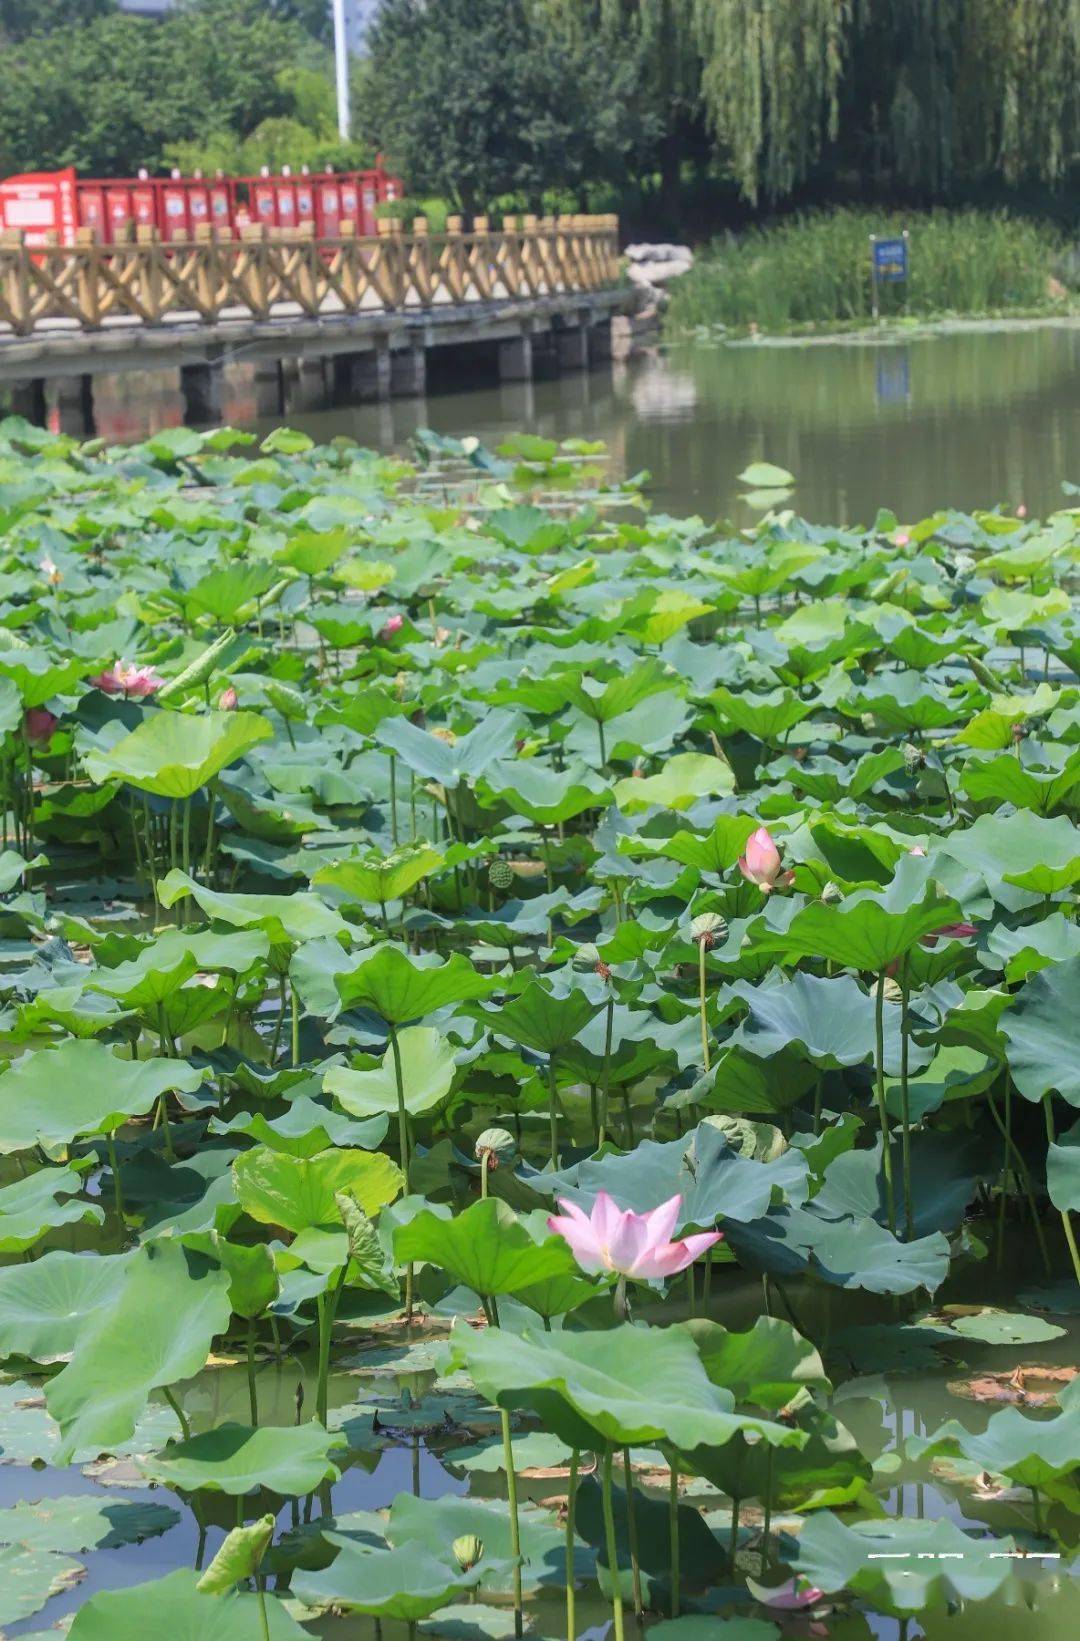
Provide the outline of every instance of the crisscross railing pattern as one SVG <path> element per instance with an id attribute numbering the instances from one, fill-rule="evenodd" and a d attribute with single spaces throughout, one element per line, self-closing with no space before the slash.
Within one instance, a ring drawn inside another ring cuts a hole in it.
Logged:
<path id="1" fill-rule="evenodd" d="M 0 336 L 25 337 L 43 328 L 97 330 L 117 325 L 163 326 L 180 322 L 220 323 L 302 314 L 308 316 L 430 310 L 456 305 L 591 292 L 618 282 L 618 225 L 615 216 L 506 217 L 498 230 L 482 216 L 465 232 L 459 218 L 450 218 L 444 233 L 432 234 L 421 217 L 407 234 L 398 222 L 383 222 L 375 237 L 358 237 L 347 223 L 334 239 L 316 239 L 311 224 L 287 231 L 254 226 L 226 238 L 203 226 L 191 243 L 163 244 L 155 229 L 139 228 L 138 237 L 113 245 L 100 244 L 89 230 L 79 230 L 76 245 L 26 245 L 21 232 L 0 233 Z"/>

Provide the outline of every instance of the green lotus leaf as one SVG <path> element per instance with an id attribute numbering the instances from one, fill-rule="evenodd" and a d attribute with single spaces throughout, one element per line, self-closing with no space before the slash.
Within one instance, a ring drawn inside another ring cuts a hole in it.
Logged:
<path id="1" fill-rule="evenodd" d="M 828 1411 L 807 1400 L 785 1415 L 807 1437 L 803 1447 L 770 1450 L 738 1440 L 719 1450 L 699 1447 L 686 1455 L 687 1466 L 723 1491 L 742 1496 L 771 1496 L 775 1507 L 787 1510 L 847 1504 L 862 1498 L 873 1479 L 872 1465 L 851 1432 Z"/>
<path id="2" fill-rule="evenodd" d="M 719 758 L 695 753 L 684 753 L 668 759 L 659 774 L 618 781 L 613 790 L 614 801 L 625 814 L 636 814 L 653 805 L 679 811 L 689 808 L 700 798 L 734 791 L 735 779 L 731 766 Z"/>
<path id="3" fill-rule="evenodd" d="M 466 1370 L 482 1394 L 502 1408 L 533 1408 L 559 1437 L 573 1447 L 588 1449 L 600 1443 L 627 1445 L 668 1440 L 678 1446 L 721 1446 L 743 1431 L 773 1446 L 802 1446 L 806 1438 L 801 1431 L 735 1412 L 732 1394 L 710 1383 L 691 1335 L 676 1327 L 662 1329 L 624 1323 L 606 1332 L 548 1333 L 526 1327 L 518 1334 L 495 1328 L 477 1332 L 458 1320 L 450 1337 L 453 1362 Z"/>
<path id="4" fill-rule="evenodd" d="M 1020 1345 L 1040 1343 L 1063 1336 L 1065 1330 L 1041 1317 L 1009 1312 L 993 1306 L 985 1306 L 970 1310 L 962 1308 L 954 1315 L 946 1312 L 949 1329 L 961 1337 L 995 1345 Z"/>
<path id="5" fill-rule="evenodd" d="M 998 1025 L 1005 1040 L 1008 1063 L 1016 1088 L 1025 1098 L 1035 1101 L 1054 1090 L 1072 1105 L 1080 1107 L 1080 957 L 1075 957 L 1040 971 L 1025 981 L 1002 1014 Z"/>
<path id="6" fill-rule="evenodd" d="M 273 1538 L 276 1518 L 271 1514 L 267 1514 L 255 1522 L 234 1527 L 226 1536 L 210 1564 L 199 1578 L 197 1587 L 200 1592 L 223 1594 L 233 1589 L 236 1584 L 256 1575 Z"/>
<path id="7" fill-rule="evenodd" d="M 578 1277 L 578 1269 L 566 1241 L 553 1235 L 538 1243 L 504 1201 L 492 1198 L 476 1202 L 449 1221 L 424 1210 L 394 1231 L 394 1254 L 399 1265 L 427 1261 L 442 1268 L 455 1280 L 482 1296 L 514 1293 L 553 1277 Z"/>
<path id="8" fill-rule="evenodd" d="M 225 893 L 200 884 L 178 869 L 173 869 L 158 884 L 159 898 L 163 906 L 170 907 L 180 899 L 190 895 L 209 919 L 237 928 L 262 928 L 273 945 L 290 945 L 309 940 L 338 937 L 349 928 L 342 917 L 315 894 L 300 892 L 284 895 Z"/>
<path id="9" fill-rule="evenodd" d="M 259 1223 L 278 1226 L 295 1233 L 321 1227 L 340 1228 L 340 1216 L 334 1199 L 336 1193 L 348 1193 L 369 1218 L 398 1195 L 404 1183 L 400 1169 L 383 1153 L 336 1148 L 307 1159 L 257 1146 L 238 1158 L 231 1167 L 238 1199 L 245 1212 Z"/>
<path id="10" fill-rule="evenodd" d="M 337 1481 L 340 1472 L 329 1458 L 331 1448 L 341 1445 L 340 1438 L 328 1433 L 316 1420 L 292 1426 L 255 1428 L 231 1422 L 170 1445 L 160 1453 L 138 1461 L 139 1469 L 152 1481 L 187 1491 L 202 1489 L 243 1496 L 262 1487 L 284 1496 L 298 1496 L 314 1491 L 324 1480 Z"/>
<path id="11" fill-rule="evenodd" d="M 76 1198 L 84 1183 L 72 1168 L 51 1168 L 45 1167 L 0 1189 L 0 1254 L 20 1253 L 33 1246 L 46 1233 L 63 1225 L 84 1222 L 100 1224 L 104 1216 L 100 1206 Z"/>
<path id="12" fill-rule="evenodd" d="M 400 1056 L 405 1108 L 413 1116 L 435 1108 L 446 1098 L 454 1081 L 456 1066 L 453 1048 L 435 1028 L 416 1026 L 402 1029 L 398 1034 L 398 1052 Z M 324 1087 L 352 1116 L 369 1118 L 397 1111 L 397 1082 L 392 1048 L 388 1048 L 379 1063 L 370 1069 L 358 1070 L 336 1066 L 330 1068 L 324 1079 Z"/>
<path id="13" fill-rule="evenodd" d="M 198 1592 L 198 1573 L 183 1567 L 155 1581 L 115 1591 L 99 1591 L 80 1607 L 68 1634 L 76 1641 L 145 1641 L 149 1627 L 170 1641 L 252 1641 L 255 1636 L 268 1635 L 270 1641 L 310 1641 L 310 1635 L 290 1615 L 276 1595 L 265 1596 L 268 1630 L 261 1630 L 259 1599 L 255 1594 L 237 1592 L 219 1595 Z"/>
<path id="14" fill-rule="evenodd" d="M 495 982 L 477 971 L 467 959 L 456 953 L 443 963 L 430 954 L 416 959 L 399 946 L 382 944 L 360 954 L 356 965 L 337 975 L 336 984 L 343 1005 L 350 1008 L 367 1006 L 393 1026 L 408 1024 L 450 1004 L 484 996 L 495 990 Z"/>
<path id="15" fill-rule="evenodd" d="M 23 708 L 30 709 L 43 705 L 55 696 L 73 691 L 81 679 L 93 669 L 93 664 L 74 656 L 62 658 L 49 656 L 44 647 L 16 650 L 5 647 L 0 652 L 0 680 L 9 680 L 19 691 Z"/>
<path id="16" fill-rule="evenodd" d="M 375 1150 L 385 1137 L 389 1125 L 385 1116 L 376 1115 L 363 1121 L 354 1122 L 314 1100 L 302 1095 L 291 1100 L 286 1111 L 279 1117 L 269 1118 L 262 1112 L 240 1112 L 226 1123 L 214 1118 L 211 1124 L 212 1131 L 222 1133 L 243 1133 L 272 1150 L 284 1152 L 296 1157 L 308 1158 L 336 1146 L 365 1150 Z"/>
<path id="17" fill-rule="evenodd" d="M 664 1620 L 650 1627 L 657 1641 L 778 1641 L 781 1632 L 775 1623 L 756 1617 L 720 1617 L 702 1614 L 686 1614 L 674 1619 Z"/>
<path id="18" fill-rule="evenodd" d="M 310 1605 L 329 1605 L 386 1618 L 412 1622 L 432 1614 L 462 1591 L 474 1588 L 482 1573 L 477 1567 L 466 1573 L 411 1543 L 395 1550 L 361 1549 L 346 1534 L 327 1532 L 324 1536 L 330 1544 L 339 1546 L 339 1554 L 329 1568 L 321 1572 L 297 1572 L 290 1583 L 294 1594 Z"/>
<path id="19" fill-rule="evenodd" d="M 930 876 L 931 863 L 925 858 L 906 856 L 899 862 L 894 877 L 885 890 L 859 890 L 834 905 L 819 901 L 808 903 L 793 916 L 784 934 L 776 937 L 778 946 L 785 951 L 821 957 L 870 973 L 882 973 L 925 937 L 933 935 L 949 924 L 961 921 L 961 910 L 957 903 L 942 894 Z"/>
<path id="20" fill-rule="evenodd" d="M 14 1624 L 37 1613 L 52 1596 L 75 1586 L 85 1575 L 85 1568 L 67 1557 L 13 1543 L 0 1549 L 0 1625 Z"/>
<path id="21" fill-rule="evenodd" d="M 800 971 L 787 980 L 774 969 L 759 985 L 737 982 L 727 989 L 727 996 L 745 1000 L 749 1012 L 728 1041 L 763 1059 L 795 1047 L 822 1070 L 848 1067 L 872 1061 L 876 1052 L 874 1000 L 850 975 L 827 978 Z M 887 1000 L 884 1006 L 885 1066 L 894 1075 L 900 1068 L 900 1005 Z M 909 1042 L 909 1067 L 913 1072 L 925 1065 L 930 1051 Z"/>
<path id="22" fill-rule="evenodd" d="M 736 1332 L 702 1318 L 687 1323 L 709 1380 L 730 1392 L 738 1404 L 750 1403 L 771 1412 L 778 1412 L 802 1391 L 832 1389 L 817 1349 L 788 1323 L 779 1318 L 759 1317 L 747 1332 Z"/>
<path id="23" fill-rule="evenodd" d="M 48 1496 L 32 1502 L 22 1501 L 0 1511 L 0 1544 L 19 1544 L 34 1550 L 73 1553 L 127 1546 L 164 1533 L 180 1521 L 180 1513 L 166 1505 L 82 1495 L 64 1497 Z"/>
<path id="24" fill-rule="evenodd" d="M 641 662 L 625 671 L 616 671 L 603 681 L 583 671 L 578 677 L 568 673 L 561 681 L 567 700 L 587 717 L 601 724 L 606 724 L 627 713 L 652 695 L 680 687 L 681 682 L 676 675 L 661 663 L 649 660 Z M 674 630 L 683 622 L 679 619 Z"/>
<path id="25" fill-rule="evenodd" d="M 538 1053 L 553 1055 L 573 1041 L 604 1005 L 591 1000 L 584 991 L 575 989 L 561 996 L 553 994 L 542 981 L 531 976 L 522 991 L 497 1008 L 485 1008 L 477 1015 L 492 1034 L 507 1038 Z"/>
<path id="26" fill-rule="evenodd" d="M 1046 1167 L 1048 1194 L 1053 1205 L 1061 1212 L 1071 1212 L 1080 1209 L 1080 1122 L 1048 1146 Z"/>
<path id="27" fill-rule="evenodd" d="M 611 801 L 611 792 L 599 776 L 582 761 L 576 760 L 559 771 L 535 759 L 521 758 L 513 761 L 496 760 L 485 771 L 484 781 L 495 797 L 507 803 L 516 813 L 526 816 L 536 824 L 550 826 L 570 820 L 591 809 L 603 808 Z"/>
<path id="28" fill-rule="evenodd" d="M 355 855 L 332 861 L 318 869 L 312 879 L 313 883 L 334 888 L 348 901 L 384 904 L 388 901 L 403 898 L 420 882 L 443 864 L 443 852 L 425 843 L 401 848 L 386 856 L 372 855 L 365 856 Z"/>
<path id="29" fill-rule="evenodd" d="M 781 488 L 795 484 L 794 476 L 790 472 L 764 460 L 751 463 L 738 476 L 738 481 L 753 488 Z"/>
<path id="30" fill-rule="evenodd" d="M 1045 896 L 1080 882 L 1080 843 L 1074 823 L 1063 815 L 1049 820 L 1025 811 L 1012 814 L 981 815 L 968 827 L 951 832 L 938 846 L 939 852 L 957 861 L 963 867 L 982 878 L 995 898 L 1000 898 L 999 881 Z"/>
<path id="31" fill-rule="evenodd" d="M 928 1437 L 908 1437 L 904 1446 L 909 1459 L 944 1457 L 962 1458 L 995 1475 L 1005 1475 L 1018 1486 L 1053 1491 L 1053 1485 L 1066 1478 L 1080 1465 L 1080 1408 L 1064 1410 L 1051 1419 L 1031 1418 L 1012 1406 L 991 1415 L 983 1432 L 973 1433 L 956 1420 L 947 1421 Z"/>
<path id="32" fill-rule="evenodd" d="M 745 849 L 747 841 L 756 828 L 756 822 L 750 816 L 721 814 L 715 818 L 710 831 L 703 835 L 680 829 L 672 837 L 655 839 L 637 836 L 620 838 L 619 851 L 633 857 L 660 856 L 703 871 L 721 875 L 735 865 Z"/>
<path id="33" fill-rule="evenodd" d="M 1008 802 L 1019 810 L 1029 810 L 1041 816 L 1048 816 L 1065 803 L 1080 782 L 1080 752 L 1072 753 L 1057 772 L 1026 769 L 1012 753 L 1004 753 L 988 760 L 968 760 L 963 769 L 963 786 L 969 797 L 978 802 Z"/>
<path id="34" fill-rule="evenodd" d="M 755 695 L 749 692 L 735 693 L 723 687 L 713 693 L 710 699 L 724 735 L 738 729 L 767 744 L 778 744 L 814 710 L 812 702 L 804 700 L 792 690 L 778 689 L 764 695 Z"/>
<path id="35" fill-rule="evenodd" d="M 393 1501 L 385 1529 L 390 1544 L 396 1548 L 415 1546 L 437 1557 L 458 1539 L 472 1536 L 481 1542 L 484 1552 L 478 1564 L 483 1592 L 511 1594 L 513 1584 L 510 1512 L 502 1500 L 445 1495 L 439 1498 L 418 1498 L 402 1492 Z M 554 1514 L 531 1505 L 519 1510 L 520 1545 L 522 1582 L 525 1590 L 563 1582 L 565 1534 Z M 516 1438 L 513 1442 L 516 1462 L 521 1445 Z"/>
<path id="36" fill-rule="evenodd" d="M 29 1264 L 13 1264 L 0 1269 L 0 1356 L 6 1357 L 18 1352 L 43 1363 L 70 1354 L 85 1322 L 100 1308 L 107 1308 L 115 1301 L 133 1255 L 100 1255 L 93 1259 L 55 1249 Z"/>
<path id="37" fill-rule="evenodd" d="M 926 1520 L 886 1518 L 845 1524 L 826 1509 L 811 1516 L 803 1528 L 793 1568 L 828 1595 L 845 1590 L 898 1617 L 938 1609 L 970 1600 L 983 1600 L 1014 1585 L 1016 1578 L 1011 1553 L 1017 1549 L 1012 1537 L 977 1537 L 963 1532 L 945 1516 Z"/>
<path id="38" fill-rule="evenodd" d="M 92 778 L 100 782 L 117 778 L 138 790 L 173 799 L 186 799 L 259 742 L 272 736 L 271 724 L 257 714 L 244 711 L 204 713 L 197 716 L 163 709 L 145 717 L 139 725 L 107 752 L 88 752 L 85 762 Z"/>
<path id="39" fill-rule="evenodd" d="M 185 613 L 189 620 L 208 613 L 223 623 L 231 623 L 237 620 L 245 609 L 263 598 L 278 581 L 278 574 L 270 565 L 248 562 L 217 570 L 202 578 L 183 595 Z"/>
<path id="40" fill-rule="evenodd" d="M 205 1072 L 182 1061 L 163 1058 L 136 1060 L 121 1058 L 98 1041 L 70 1039 L 56 1047 L 30 1051 L 20 1056 L 0 1079 L 0 1155 L 40 1146 L 66 1145 L 78 1136 L 113 1131 L 130 1117 L 147 1113 L 165 1092 L 192 1093 L 202 1084 Z"/>
<path id="41" fill-rule="evenodd" d="M 519 722 L 517 714 L 497 711 L 489 712 L 473 729 L 450 743 L 414 725 L 405 717 L 386 717 L 376 726 L 375 733 L 381 745 L 401 758 L 408 767 L 424 778 L 436 781 L 447 790 L 455 790 L 463 783 L 475 782 L 496 760 L 506 757 L 513 749 Z"/>
<path id="42" fill-rule="evenodd" d="M 251 1245 L 228 1241 L 217 1229 L 204 1232 L 189 1233 L 185 1237 L 185 1245 L 206 1253 L 220 1264 L 229 1277 L 229 1301 L 232 1311 L 241 1318 L 250 1319 L 263 1315 L 278 1298 L 281 1290 L 281 1281 L 272 1249 L 261 1243 Z"/>
<path id="43" fill-rule="evenodd" d="M 943 698 L 941 689 L 928 682 L 919 670 L 885 674 L 871 680 L 838 704 L 842 711 L 855 715 L 869 714 L 883 726 L 897 732 L 925 732 L 955 724 L 966 715 L 966 701 L 949 702 Z"/>
<path id="44" fill-rule="evenodd" d="M 98 1306 L 78 1327 L 71 1361 L 47 1384 L 46 1397 L 49 1412 L 59 1423 L 63 1437 L 54 1462 L 68 1463 L 76 1451 L 95 1446 L 102 1450 L 129 1437 L 152 1391 L 197 1374 L 204 1366 L 214 1338 L 227 1329 L 230 1313 L 226 1272 L 167 1240 L 146 1245 L 133 1255 L 109 1304 Z"/>

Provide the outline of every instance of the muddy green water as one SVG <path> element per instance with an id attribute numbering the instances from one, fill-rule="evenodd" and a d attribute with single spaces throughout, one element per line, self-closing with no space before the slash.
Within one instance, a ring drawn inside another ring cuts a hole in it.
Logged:
<path id="1" fill-rule="evenodd" d="M 870 521 L 882 505 L 909 521 L 943 505 L 966 508 L 1021 503 L 1040 515 L 1062 504 L 1062 480 L 1080 481 L 1080 328 L 1059 327 L 927 336 L 872 344 L 846 341 L 800 345 L 710 345 L 659 350 L 626 366 L 527 384 L 462 385 L 418 401 L 290 414 L 289 418 L 319 437 L 344 432 L 378 448 L 401 447 L 423 422 L 444 433 L 475 434 L 488 443 L 521 428 L 555 437 L 604 437 L 620 472 L 651 471 L 651 496 L 657 510 L 751 521 L 734 478 L 752 460 L 769 459 L 797 475 L 794 505 L 813 522 L 845 524 Z"/>

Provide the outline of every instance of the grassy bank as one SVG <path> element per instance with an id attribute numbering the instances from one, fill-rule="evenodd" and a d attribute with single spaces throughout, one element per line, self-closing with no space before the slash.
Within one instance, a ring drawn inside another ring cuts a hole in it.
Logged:
<path id="1" fill-rule="evenodd" d="M 968 211 L 897 214 L 841 210 L 811 214 L 714 243 L 698 260 L 692 272 L 674 287 L 667 321 L 672 334 L 684 334 L 703 326 L 784 333 L 825 326 L 845 327 L 871 321 L 872 313 L 869 235 L 892 236 L 906 228 L 910 235 L 910 277 L 907 283 L 881 288 L 882 313 L 920 316 L 1030 312 L 1068 306 L 1071 295 L 1062 282 L 1067 276 L 1064 240 L 1057 229 L 1004 214 Z"/>

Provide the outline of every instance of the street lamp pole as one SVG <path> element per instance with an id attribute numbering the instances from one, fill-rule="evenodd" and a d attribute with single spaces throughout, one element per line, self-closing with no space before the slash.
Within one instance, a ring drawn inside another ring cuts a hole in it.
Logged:
<path id="1" fill-rule="evenodd" d="M 333 0 L 333 15 L 338 134 L 343 142 L 349 141 L 351 132 L 351 117 L 349 99 L 348 53 L 345 18 L 345 0 Z"/>

